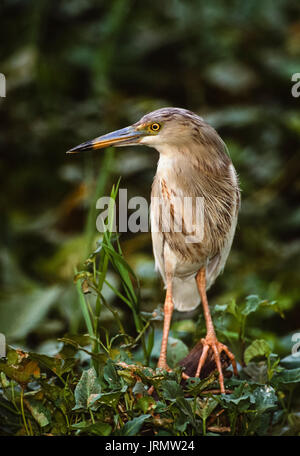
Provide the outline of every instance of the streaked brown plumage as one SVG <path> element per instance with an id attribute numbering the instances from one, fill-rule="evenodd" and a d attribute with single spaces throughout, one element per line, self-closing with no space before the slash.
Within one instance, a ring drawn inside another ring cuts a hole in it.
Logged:
<path id="1" fill-rule="evenodd" d="M 236 364 L 233 356 L 226 347 L 217 341 L 206 298 L 206 291 L 212 284 L 223 269 L 230 250 L 235 230 L 240 202 L 240 195 L 237 176 L 224 143 L 215 130 L 200 117 L 188 110 L 177 108 L 163 108 L 146 115 L 132 126 L 95 139 L 74 148 L 70 152 L 110 145 L 120 146 L 144 144 L 157 149 L 160 154 L 157 171 L 152 188 L 152 197 L 161 199 L 162 207 L 170 205 L 170 229 L 166 233 L 163 229 L 165 215 L 154 205 L 151 209 L 152 233 L 153 248 L 156 264 L 166 285 L 165 316 L 161 353 L 158 366 L 168 369 L 166 361 L 167 343 L 173 308 L 183 311 L 191 310 L 198 306 L 201 298 L 207 327 L 207 337 L 202 339 L 203 349 L 195 375 L 199 376 L 209 350 L 212 350 L 219 373 L 221 392 L 225 392 L 220 359 L 221 352 L 225 352 L 229 357 L 236 373 Z M 187 243 L 188 227 L 187 221 L 197 223 L 194 210 L 187 214 L 182 210 L 185 197 L 192 198 L 192 206 L 195 210 L 196 198 L 203 198 L 204 203 L 203 220 L 203 237 L 200 242 Z M 178 232 L 178 217 L 175 221 L 176 204 L 181 207 L 182 231 Z"/>

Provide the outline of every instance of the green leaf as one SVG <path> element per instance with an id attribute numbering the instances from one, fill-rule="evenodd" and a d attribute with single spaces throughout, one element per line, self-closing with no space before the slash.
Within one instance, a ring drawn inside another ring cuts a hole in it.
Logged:
<path id="1" fill-rule="evenodd" d="M 241 311 L 242 314 L 246 316 L 256 311 L 258 308 L 263 307 L 268 307 L 272 309 L 275 312 L 279 313 L 281 317 L 285 317 L 284 316 L 277 302 L 275 301 L 262 300 L 258 295 L 250 295 L 246 297 L 246 302 L 243 307 Z"/>
<path id="2" fill-rule="evenodd" d="M 16 433 L 20 429 L 21 425 L 19 414 L 16 413 L 16 411 L 11 402 L 6 399 L 0 395 L 0 425 L 1 435 L 12 435 Z"/>
<path id="3" fill-rule="evenodd" d="M 93 403 L 95 399 L 95 395 L 99 395 L 101 392 L 101 386 L 99 381 L 97 378 L 96 372 L 94 368 L 89 368 L 91 369 L 83 371 L 81 378 L 76 387 L 74 392 L 76 405 L 72 410 L 83 409 L 87 410 Z"/>
<path id="4" fill-rule="evenodd" d="M 104 423 L 98 422 L 96 423 L 91 425 L 88 429 L 89 433 L 93 434 L 94 435 L 107 436 L 111 434 L 112 427 L 107 423 Z"/>
<path id="5" fill-rule="evenodd" d="M 126 384 L 120 391 L 113 391 L 105 393 L 102 393 L 98 395 L 97 396 L 93 402 L 93 403 L 97 401 L 99 404 L 97 405 L 105 404 L 113 408 L 115 408 L 117 405 L 120 399 L 122 392 L 124 392 L 128 389 Z"/>
<path id="6" fill-rule="evenodd" d="M 207 401 L 201 403 L 201 406 L 199 402 L 198 403 L 197 412 L 198 414 L 204 422 L 209 417 L 212 412 L 216 407 L 218 405 L 218 401 L 212 398 L 209 398 L 205 400 Z"/>
<path id="7" fill-rule="evenodd" d="M 103 371 L 104 378 L 112 390 L 113 389 L 119 389 L 121 386 L 120 380 L 113 362 L 110 358 L 108 360 L 105 367 L 104 368 L 104 373 Z"/>
<path id="8" fill-rule="evenodd" d="M 42 382 L 42 390 L 47 400 L 53 402 L 57 408 L 61 410 L 65 414 L 70 412 L 74 403 L 74 397 L 73 393 L 67 385 L 63 387 L 58 386 L 54 381 L 50 383 L 46 380 Z"/>
<path id="9" fill-rule="evenodd" d="M 263 356 L 267 357 L 271 354 L 271 349 L 268 343 L 264 340 L 255 340 L 251 345 L 246 348 L 244 355 L 244 360 L 247 365 L 252 359 L 256 357 Z"/>
<path id="10" fill-rule="evenodd" d="M 72 425 L 71 428 L 79 431 L 79 433 L 86 433 L 95 435 L 106 436 L 110 435 L 112 428 L 108 423 L 99 422 L 92 424 L 88 422 L 84 421 L 80 422 Z"/>
<path id="11" fill-rule="evenodd" d="M 197 378 L 189 378 L 187 381 L 187 389 L 191 395 L 196 396 L 202 391 L 215 381 L 216 377 L 214 373 L 213 373 L 208 377 L 203 379 Z"/>
<path id="12" fill-rule="evenodd" d="M 195 429 L 197 428 L 197 424 L 195 418 L 195 416 L 191 407 L 190 402 L 192 399 L 190 401 L 186 399 L 182 396 L 177 399 L 175 405 L 188 417 L 191 424 Z"/>
<path id="13" fill-rule="evenodd" d="M 250 406 L 250 405 L 255 403 L 255 398 L 246 382 L 243 381 L 234 391 L 232 394 L 227 395 L 223 395 L 220 400 L 226 406 L 230 406 L 231 404 L 235 406 L 237 406 L 239 411 L 243 411 L 247 410 Z"/>
<path id="14" fill-rule="evenodd" d="M 291 369 L 287 370 L 287 369 L 275 374 L 273 380 L 277 383 L 282 383 L 287 384 L 292 383 L 296 383 L 300 382 L 300 368 L 295 368 L 297 369 Z"/>
<path id="15" fill-rule="evenodd" d="M 41 427 L 47 426 L 51 421 L 51 416 L 50 411 L 41 403 L 43 402 L 33 399 L 29 398 L 25 400 L 25 402 L 27 407 L 30 411 L 33 417 Z"/>
<path id="16" fill-rule="evenodd" d="M 136 407 L 141 410 L 144 414 L 150 409 L 151 409 L 155 408 L 156 404 L 155 400 L 150 396 L 146 395 L 144 396 L 139 398 L 139 399 L 137 402 Z"/>
<path id="17" fill-rule="evenodd" d="M 241 312 L 243 315 L 247 316 L 251 313 L 255 312 L 258 308 L 259 307 L 261 302 L 260 298 L 256 295 L 250 295 L 246 297 L 246 302 Z"/>
<path id="18" fill-rule="evenodd" d="M 1 387 L 4 388 L 4 389 L 9 387 L 10 383 L 7 378 L 4 372 L 0 372 Z"/>
<path id="19" fill-rule="evenodd" d="M 37 362 L 38 363 L 42 366 L 49 369 L 53 372 L 59 376 L 61 376 L 65 373 L 71 371 L 77 361 L 73 358 L 63 359 L 62 358 L 52 357 L 42 354 L 30 352 L 29 354 L 30 358 Z"/>
<path id="20" fill-rule="evenodd" d="M 76 287 L 79 301 L 83 316 L 84 316 L 85 322 L 90 336 L 93 337 L 94 335 L 93 327 L 90 314 L 85 300 L 84 294 L 82 290 L 81 284 L 78 280 L 76 283 Z"/>
<path id="21" fill-rule="evenodd" d="M 4 372 L 6 376 L 14 380 L 19 383 L 25 383 L 29 382 L 32 377 L 36 378 L 40 377 L 40 371 L 39 367 L 35 361 L 29 360 L 26 356 L 16 364 L 11 364 L 0 361 L 0 371 Z"/>
<path id="22" fill-rule="evenodd" d="M 277 397 L 274 388 L 268 385 L 264 385 L 263 387 L 259 387 L 254 390 L 253 395 L 255 399 L 255 406 L 256 410 L 260 413 L 263 413 L 269 410 L 273 409 L 277 407 Z"/>
<path id="23" fill-rule="evenodd" d="M 186 416 L 180 409 L 179 415 L 175 423 L 175 426 L 178 431 L 183 432 L 185 431 L 188 424 L 188 422 L 186 418 Z"/>
<path id="24" fill-rule="evenodd" d="M 170 336 L 169 337 L 168 341 L 167 356 L 167 362 L 170 367 L 175 367 L 178 363 L 180 361 L 186 356 L 188 355 L 189 351 L 188 347 L 179 339 L 174 338 Z"/>
<path id="25" fill-rule="evenodd" d="M 147 393 L 147 390 L 145 386 L 142 381 L 137 381 L 132 389 L 132 392 L 136 395 L 140 394 L 142 395 Z"/>
<path id="26" fill-rule="evenodd" d="M 233 316 L 237 316 L 238 312 L 236 302 L 234 299 L 232 299 L 227 306 L 227 312 L 233 315 Z"/>
<path id="27" fill-rule="evenodd" d="M 228 304 L 222 305 L 216 305 L 215 307 L 215 311 L 218 312 L 226 312 L 232 315 L 237 318 L 238 318 L 238 310 L 236 304 L 236 302 L 233 298 Z"/>
<path id="28" fill-rule="evenodd" d="M 102 244 L 104 250 L 109 254 L 111 254 L 116 263 L 123 266 L 126 271 L 136 280 L 138 280 L 134 272 L 130 266 L 123 257 L 123 256 L 114 250 L 113 246 L 112 245 Z M 128 275 L 124 275 L 124 279 L 130 288 L 132 287 L 132 282 L 131 281 Z M 134 293 L 133 288 L 132 288 L 132 292 Z"/>
<path id="29" fill-rule="evenodd" d="M 164 413 L 168 410 L 168 406 L 165 402 L 159 401 L 157 401 L 156 404 L 155 412 L 158 413 Z"/>
<path id="30" fill-rule="evenodd" d="M 163 382 L 162 386 L 162 390 L 163 396 L 166 400 L 175 401 L 180 398 L 183 398 L 183 392 L 181 386 L 175 381 L 171 380 L 167 380 Z"/>
<path id="31" fill-rule="evenodd" d="M 148 414 L 146 414 L 138 417 L 134 418 L 126 423 L 121 430 L 121 435 L 124 436 L 132 436 L 137 434 L 140 430 L 145 420 L 147 419 L 152 415 Z"/>

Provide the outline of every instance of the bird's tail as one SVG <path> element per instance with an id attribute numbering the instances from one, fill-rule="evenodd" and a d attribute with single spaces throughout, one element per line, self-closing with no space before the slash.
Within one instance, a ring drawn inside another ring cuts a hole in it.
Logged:
<path id="1" fill-rule="evenodd" d="M 195 274 L 186 278 L 173 277 L 172 291 L 174 307 L 177 310 L 184 312 L 193 311 L 200 303 L 200 298 L 195 278 Z"/>

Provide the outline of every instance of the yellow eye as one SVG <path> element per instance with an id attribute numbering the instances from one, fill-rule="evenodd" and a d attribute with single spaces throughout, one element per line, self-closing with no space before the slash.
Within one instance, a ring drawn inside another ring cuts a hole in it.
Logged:
<path id="1" fill-rule="evenodd" d="M 152 125 L 151 123 L 150 129 L 155 132 L 157 132 L 161 127 L 159 123 L 153 123 Z"/>

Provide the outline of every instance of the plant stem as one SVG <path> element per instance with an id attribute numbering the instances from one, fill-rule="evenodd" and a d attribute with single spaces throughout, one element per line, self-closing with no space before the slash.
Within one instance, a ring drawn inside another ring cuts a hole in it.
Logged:
<path id="1" fill-rule="evenodd" d="M 29 436 L 30 434 L 27 424 L 25 416 L 24 407 L 24 389 L 25 388 L 21 387 L 21 394 L 20 398 L 21 412 L 24 425 L 25 430 L 27 435 Z"/>
<path id="2" fill-rule="evenodd" d="M 205 436 L 206 434 L 206 419 L 203 419 L 202 422 L 203 435 Z"/>
<path id="3" fill-rule="evenodd" d="M 79 300 L 82 311 L 84 317 L 88 332 L 90 336 L 94 336 L 94 332 L 90 316 L 85 300 L 84 296 L 81 289 L 81 285 L 78 280 L 78 282 L 76 282 L 76 287 L 78 292 Z"/>

